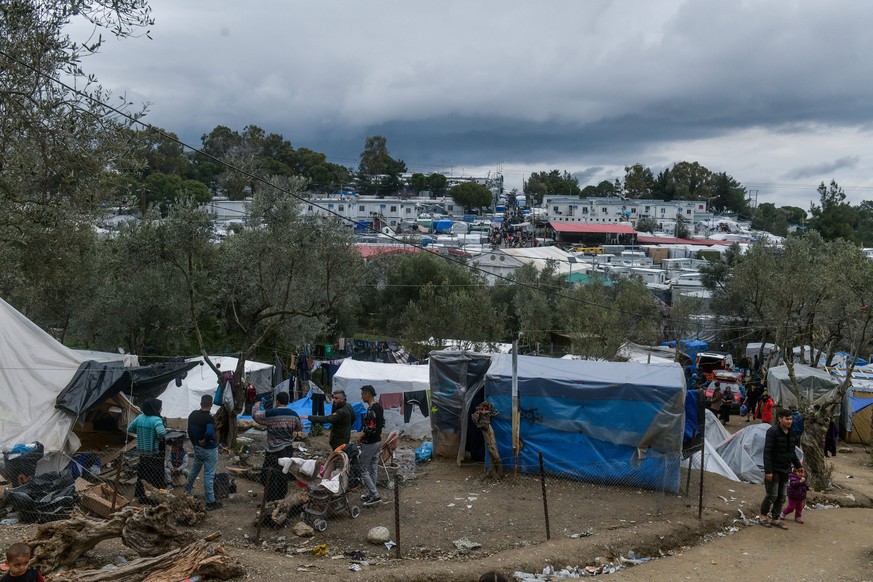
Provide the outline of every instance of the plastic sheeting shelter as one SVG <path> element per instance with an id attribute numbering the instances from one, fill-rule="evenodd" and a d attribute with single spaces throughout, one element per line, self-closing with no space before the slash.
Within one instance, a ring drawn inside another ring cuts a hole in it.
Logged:
<path id="1" fill-rule="evenodd" d="M 740 482 L 740 479 L 729 465 L 717 451 L 717 446 L 730 437 L 730 433 L 710 410 L 706 408 L 705 412 L 704 471 L 718 474 L 732 481 Z M 683 467 L 694 469 L 700 469 L 700 450 L 683 463 Z"/>
<path id="2" fill-rule="evenodd" d="M 162 402 L 162 415 L 169 419 L 187 419 L 191 412 L 200 408 L 200 400 L 202 396 L 208 394 L 214 396 L 218 386 L 218 380 L 214 371 L 205 363 L 204 357 L 187 358 L 186 362 L 193 364 L 195 367 L 189 371 L 179 387 L 175 380 L 170 382 L 162 393 L 158 397 Z M 273 365 L 250 361 L 246 361 L 244 370 L 245 374 L 256 388 L 258 393 L 268 392 L 272 391 L 272 381 Z M 210 360 L 216 364 L 220 364 L 220 368 L 223 372 L 234 371 L 238 363 L 238 358 L 222 356 L 210 356 Z M 213 407 L 213 413 L 220 409 L 217 405 Z"/>
<path id="3" fill-rule="evenodd" d="M 868 445 L 873 444 L 873 389 L 867 388 L 853 390 L 851 396 L 847 398 L 847 421 L 845 425 L 844 439 L 846 443 Z"/>
<path id="4" fill-rule="evenodd" d="M 67 464 L 65 455 L 70 456 L 82 445 L 80 439 L 73 431 L 74 427 L 85 428 L 90 424 L 89 413 L 99 405 L 109 410 L 113 406 L 118 408 L 116 421 L 119 426 L 138 412 L 119 393 L 131 394 L 139 386 L 146 387 L 174 376 L 184 365 L 177 364 L 124 368 L 121 362 L 100 363 L 86 360 L 86 356 L 64 346 L 0 298 L 0 384 L 0 449 L 7 450 L 15 445 L 38 441 L 43 444 L 46 457 L 40 464 L 40 470 L 58 470 Z"/>
<path id="5" fill-rule="evenodd" d="M 788 365 L 783 365 L 769 368 L 767 375 L 767 390 L 776 403 L 786 407 L 799 405 L 800 398 L 810 403 L 839 386 L 840 381 L 827 372 L 800 364 L 794 364 L 794 371 L 799 391 L 795 391 L 788 374 Z"/>
<path id="6" fill-rule="evenodd" d="M 683 440 L 685 413 L 685 382 L 682 369 L 678 364 L 664 365 L 590 361 L 580 361 L 518 356 L 517 372 L 520 416 L 520 438 L 525 443 L 518 455 L 518 470 L 535 471 L 539 469 L 538 453 L 542 453 L 545 465 L 549 471 L 599 483 L 631 485 L 677 492 L 679 483 L 679 460 Z M 493 355 L 485 379 L 485 395 L 499 413 L 492 420 L 497 446 L 505 466 L 515 466 L 512 448 L 512 359 L 509 355 Z"/>
<path id="7" fill-rule="evenodd" d="M 384 409 L 385 425 L 384 432 L 401 431 L 405 434 L 416 437 L 429 437 L 431 433 L 429 391 L 430 387 L 428 366 L 356 361 L 347 357 L 333 376 L 333 390 L 345 390 L 348 401 L 353 404 L 362 402 L 360 392 L 361 386 L 369 384 L 375 387 L 377 400 Z"/>
<path id="8" fill-rule="evenodd" d="M 766 434 L 771 425 L 767 424 L 754 424 L 739 430 L 715 448 L 719 454 L 741 480 L 754 484 L 759 484 L 764 482 L 763 455 Z M 798 458 L 803 459 L 803 454 L 800 449 L 796 448 Z"/>

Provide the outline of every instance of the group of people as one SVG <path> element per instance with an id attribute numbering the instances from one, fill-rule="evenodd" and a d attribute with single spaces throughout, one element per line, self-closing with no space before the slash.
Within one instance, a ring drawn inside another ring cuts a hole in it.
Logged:
<path id="1" fill-rule="evenodd" d="M 784 522 L 787 515 L 794 513 L 794 521 L 803 525 L 802 515 L 809 486 L 807 482 L 804 468 L 796 453 L 796 446 L 800 443 L 793 428 L 793 412 L 789 409 L 781 409 L 777 415 L 777 423 L 769 428 L 766 433 L 763 457 L 765 480 L 765 496 L 762 502 L 758 522 L 761 526 L 788 529 Z M 787 496 L 789 503 L 783 508 Z"/>
<path id="2" fill-rule="evenodd" d="M 329 445 L 332 450 L 340 449 L 351 442 L 351 433 L 356 415 L 343 390 L 337 390 L 332 393 L 332 406 L 330 415 L 299 415 L 289 407 L 289 395 L 285 392 L 277 393 L 275 407 L 266 410 L 263 403 L 256 403 L 251 411 L 253 420 L 267 429 L 267 440 L 262 474 L 267 487 L 266 500 L 272 501 L 284 498 L 287 493 L 287 478 L 278 462 L 280 458 L 294 456 L 293 441 L 303 429 L 302 420 L 331 425 L 329 439 Z M 360 449 L 359 467 L 361 480 L 368 490 L 362 497 L 363 506 L 373 506 L 383 503 L 376 486 L 378 462 L 381 446 L 381 438 L 384 425 L 384 412 L 381 405 L 376 401 L 376 389 L 371 385 L 364 385 L 361 389 L 361 398 L 367 408 L 362 421 L 362 430 L 356 441 Z"/>
<path id="3" fill-rule="evenodd" d="M 135 499 L 142 503 L 149 503 L 145 489 L 145 482 L 158 489 L 173 488 L 174 480 L 179 476 L 187 478 L 184 487 L 186 493 L 191 494 L 198 475 L 203 470 L 204 495 L 207 510 L 218 509 L 223 505 L 215 499 L 214 485 L 218 454 L 218 440 L 216 435 L 214 419 L 210 412 L 213 404 L 213 396 L 205 395 L 201 397 L 200 408 L 189 415 L 187 434 L 193 448 L 194 460 L 191 470 L 187 470 L 188 456 L 181 441 L 172 443 L 168 456 L 165 441 L 168 433 L 165 419 L 161 416 L 162 402 L 158 399 L 150 399 L 143 402 L 142 411 L 128 426 L 127 431 L 136 435 L 138 457 Z"/>

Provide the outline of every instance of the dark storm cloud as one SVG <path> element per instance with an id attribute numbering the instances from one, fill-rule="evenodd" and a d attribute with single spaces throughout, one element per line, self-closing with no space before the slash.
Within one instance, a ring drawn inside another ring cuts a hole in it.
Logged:
<path id="1" fill-rule="evenodd" d="M 823 175 L 832 174 L 844 168 L 857 168 L 861 160 L 859 156 L 848 156 L 829 162 L 824 162 L 817 164 L 796 168 L 787 173 L 784 177 L 788 179 L 798 179 L 815 178 Z"/>
<path id="2" fill-rule="evenodd" d="M 295 145 L 324 151 L 335 162 L 355 166 L 367 135 L 386 135 L 392 155 L 421 170 L 479 166 L 520 165 L 519 175 L 536 167 L 581 170 L 601 166 L 603 175 L 621 175 L 623 166 L 639 162 L 656 169 L 690 159 L 763 184 L 777 177 L 819 180 L 817 173 L 840 172 L 842 181 L 869 184 L 872 178 L 859 170 L 870 166 L 873 149 L 873 12 L 866 3 L 854 1 L 726 2 L 719 0 L 556 0 L 545 3 L 449 0 L 411 3 L 393 0 L 343 1 L 324 3 L 265 0 L 254 3 L 151 0 L 155 16 L 154 41 L 131 39 L 109 46 L 85 64 L 109 87 L 153 104 L 148 120 L 198 145 L 200 136 L 220 124 L 239 130 L 250 123 L 283 135 Z M 820 160 L 841 160 L 860 155 L 857 164 L 823 165 Z"/>

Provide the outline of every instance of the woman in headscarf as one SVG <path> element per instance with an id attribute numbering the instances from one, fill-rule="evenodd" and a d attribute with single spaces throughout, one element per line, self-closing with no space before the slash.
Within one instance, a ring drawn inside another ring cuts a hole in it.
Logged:
<path id="1" fill-rule="evenodd" d="M 158 399 L 150 399 L 143 402 L 142 413 L 133 420 L 126 430 L 136 434 L 139 459 L 137 470 L 137 480 L 135 488 L 135 494 L 136 500 L 142 503 L 146 502 L 145 489 L 142 483 L 143 479 L 154 487 L 161 488 L 165 487 L 164 462 L 164 453 L 160 443 L 167 433 L 161 414 L 162 402 Z"/>

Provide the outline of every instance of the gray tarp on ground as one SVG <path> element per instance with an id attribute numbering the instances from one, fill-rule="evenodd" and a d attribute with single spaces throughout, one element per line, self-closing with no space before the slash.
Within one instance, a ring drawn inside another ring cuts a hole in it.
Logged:
<path id="1" fill-rule="evenodd" d="M 839 386 L 840 381 L 827 372 L 801 364 L 794 364 L 794 372 L 798 385 L 799 391 L 795 391 L 790 380 L 787 365 L 783 365 L 770 368 L 767 373 L 767 390 L 776 403 L 786 407 L 799 404 L 800 398 L 810 403 Z"/>

